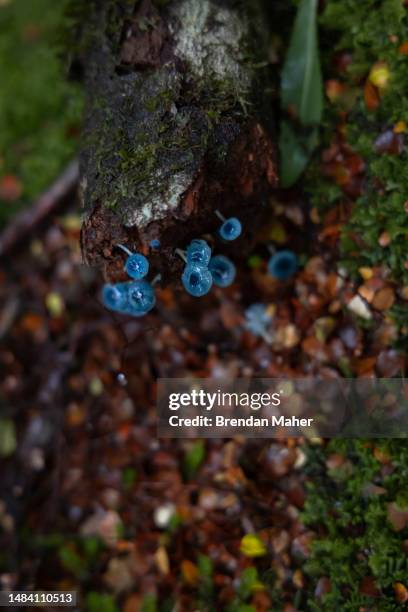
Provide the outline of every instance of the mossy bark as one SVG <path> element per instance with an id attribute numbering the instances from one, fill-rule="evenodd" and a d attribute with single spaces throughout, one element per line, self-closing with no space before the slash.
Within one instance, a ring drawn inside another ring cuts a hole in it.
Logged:
<path id="1" fill-rule="evenodd" d="M 164 281 L 173 280 L 179 273 L 181 264 L 174 254 L 175 247 L 185 247 L 191 238 L 213 233 L 220 223 L 213 211 L 217 209 L 227 216 L 232 214 L 242 219 L 245 231 L 238 247 L 241 254 L 250 242 L 267 206 L 269 192 L 277 183 L 274 147 L 271 136 L 272 120 L 271 84 L 266 66 L 265 35 L 262 25 L 262 16 L 255 0 L 177 0 L 161 1 L 110 0 L 97 3 L 83 35 L 85 71 L 88 99 L 81 167 L 83 200 L 86 213 L 82 233 L 82 245 L 85 262 L 104 267 L 106 277 L 113 280 L 119 277 L 122 264 L 120 252 L 114 249 L 116 243 L 125 243 L 133 250 L 148 252 L 150 242 L 157 238 L 162 246 L 156 254 L 150 252 L 151 266 L 161 272 Z"/>

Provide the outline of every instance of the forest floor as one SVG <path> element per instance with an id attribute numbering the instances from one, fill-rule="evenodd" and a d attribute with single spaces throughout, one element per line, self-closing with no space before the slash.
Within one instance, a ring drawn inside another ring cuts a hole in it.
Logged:
<path id="1" fill-rule="evenodd" d="M 83 265 L 79 248 L 79 203 L 75 200 L 49 218 L 0 265 L 0 587 L 71 589 L 79 591 L 79 609 L 91 612 L 165 612 L 177 603 L 179 610 L 280 611 L 306 610 L 311 593 L 317 609 L 324 609 L 320 601 L 331 586 L 325 574 L 314 584 L 304 570 L 316 534 L 301 522 L 310 476 L 308 457 L 326 446 L 325 440 L 166 440 L 156 437 L 156 382 L 158 377 L 375 377 L 402 376 L 406 370 L 406 358 L 395 346 L 406 338 L 406 279 L 404 222 L 405 137 L 408 121 L 403 94 L 406 80 L 407 26 L 386 37 L 374 34 L 401 22 L 387 12 L 399 3 L 381 2 L 381 11 L 367 11 L 367 0 L 357 3 L 364 27 L 357 38 L 349 21 L 356 18 L 343 1 L 331 0 L 322 36 L 332 50 L 331 31 L 341 25 L 345 38 L 332 62 L 325 59 L 326 117 L 321 148 L 316 152 L 302 191 L 276 192 L 271 200 L 271 221 L 231 287 L 217 290 L 197 301 L 178 288 L 157 289 L 157 307 L 143 320 L 114 316 L 103 308 L 100 297 L 102 280 L 97 272 Z M 19 29 L 20 35 L 4 39 L 0 46 L 0 62 L 11 80 L 2 90 L 9 92 L 2 121 L 9 128 L 0 135 L 0 194 L 2 223 L 33 198 L 57 175 L 76 147 L 80 99 L 61 82 L 47 95 L 60 67 L 48 57 L 46 33 L 57 16 L 32 2 L 32 15 L 21 0 L 12 4 L 23 8 L 10 23 L 11 1 L 1 3 L 0 21 Z M 365 490 L 364 469 L 369 476 L 378 513 L 375 535 L 384 551 L 389 541 L 398 553 L 408 524 L 408 513 L 393 504 L 395 490 L 384 496 L 390 474 L 396 491 L 406 472 L 404 460 L 392 462 L 383 451 L 361 443 L 358 486 Z M 323 514 L 343 496 L 344 532 L 357 516 L 362 533 L 366 517 L 360 512 L 361 492 L 356 485 L 351 509 L 349 488 L 351 460 L 345 451 L 330 454 L 325 466 L 330 474 L 345 466 L 343 481 L 316 480 L 315 505 Z M 266 272 L 269 243 L 295 250 L 300 262 L 299 272 L 285 284 L 274 281 Z M 350 571 L 367 561 L 359 544 L 343 557 L 322 547 L 322 556 Z M 354 217 L 347 255 L 354 268 L 353 280 L 339 264 L 339 242 L 352 213 Z M 264 334 L 256 335 L 248 329 L 248 307 L 261 303 L 266 319 Z M 391 604 L 408 601 L 407 587 L 393 588 L 388 557 L 377 571 L 386 575 Z M 378 598 L 378 590 L 365 568 L 355 589 L 365 597 Z M 9 56 L 15 57 L 25 85 L 35 74 L 29 106 L 25 92 L 9 68 Z M 382 527 L 391 505 L 395 540 Z M 60 112 L 67 95 L 74 99 L 66 115 Z M 379 74 L 387 77 L 387 87 L 371 83 Z M 327 506 L 316 502 L 327 488 Z M 338 537 L 357 541 L 354 530 Z M 352 55 L 363 76 L 354 76 Z M 343 586 L 336 595 L 343 602 Z"/>
<path id="2" fill-rule="evenodd" d="M 195 441 L 157 439 L 155 397 L 157 377 L 279 377 L 369 375 L 394 376 L 402 369 L 402 357 L 391 347 L 396 334 L 394 324 L 370 305 L 375 326 L 363 331 L 352 311 L 358 287 L 338 273 L 330 237 L 331 213 L 321 225 L 314 224 L 300 195 L 294 192 L 283 207 L 276 195 L 273 204 L 276 214 L 264 233 L 286 246 L 301 244 L 306 224 L 315 235 L 301 269 L 292 280 L 281 284 L 266 274 L 266 247 L 260 246 L 230 289 L 215 289 L 209 296 L 197 301 L 180 290 L 158 290 L 158 307 L 142 320 L 114 316 L 103 308 L 100 299 L 101 279 L 81 262 L 79 247 L 80 220 L 76 202 L 47 222 L 0 270 L 0 394 L 2 405 L 0 447 L 1 465 L 0 522 L 3 532 L 0 559 L 1 585 L 52 589 L 69 588 L 80 590 L 84 610 L 115 610 L 121 601 L 126 612 L 154 609 L 153 601 L 177 600 L 181 610 L 212 609 L 251 610 L 288 610 L 301 609 L 307 595 L 307 580 L 302 568 L 313 534 L 299 520 L 304 501 L 306 449 L 303 439 L 265 441 L 240 439 Z M 245 328 L 245 310 L 253 303 L 262 303 L 270 315 L 269 343 Z M 394 289 L 378 270 L 371 280 L 370 290 L 377 296 Z"/>

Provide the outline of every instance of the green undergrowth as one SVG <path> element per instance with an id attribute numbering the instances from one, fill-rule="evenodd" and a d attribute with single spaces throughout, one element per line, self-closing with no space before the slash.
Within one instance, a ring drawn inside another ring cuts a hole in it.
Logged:
<path id="1" fill-rule="evenodd" d="M 406 545 L 408 536 L 408 447 L 399 440 L 333 440 L 325 447 L 310 447 L 308 468 L 309 484 L 304 516 L 304 520 L 318 535 L 312 546 L 312 553 L 305 567 L 315 589 L 321 579 L 330 579 L 329 592 L 322 596 L 312 590 L 308 609 L 328 611 L 338 610 L 354 612 L 360 609 L 382 612 L 404 609 L 397 595 L 399 589 L 407 588 L 408 558 Z"/>
<path id="2" fill-rule="evenodd" d="M 363 158 L 366 166 L 362 195 L 358 198 L 350 219 L 342 230 L 341 255 L 349 271 L 357 275 L 359 267 L 384 265 L 393 277 L 402 287 L 408 285 L 408 271 L 406 267 L 408 238 L 408 215 L 404 208 L 408 190 L 408 157 L 406 145 L 398 155 L 376 152 L 375 141 L 385 130 L 392 130 L 397 122 L 408 122 L 408 59 L 399 50 L 402 43 L 408 41 L 408 7 L 400 0 L 328 0 L 320 19 L 320 46 L 325 80 L 334 79 L 346 85 L 352 93 L 348 104 L 345 128 L 346 140 L 355 152 Z M 313 205 L 323 212 L 345 199 L 339 186 L 322 177 L 320 156 L 318 154 L 306 174 L 306 187 Z M 388 83 L 379 91 L 379 107 L 368 110 L 364 100 L 364 84 L 372 68 L 381 61 L 388 72 Z M 331 103 L 326 99 L 321 135 L 322 147 L 329 146 L 339 122 L 339 113 L 345 100 Z M 352 61 L 344 71 L 339 71 L 332 60 L 335 51 L 348 51 Z M 402 326 L 408 324 L 408 308 L 403 305 L 394 309 L 394 316 Z M 390 242 L 387 246 L 380 246 L 379 238 L 385 231 L 389 234 Z M 407 141 L 408 133 L 402 133 L 402 139 Z"/>
<path id="3" fill-rule="evenodd" d="M 4 185 L 10 185 L 11 178 L 13 193 L 4 193 L 0 203 L 0 225 L 35 197 L 51 183 L 76 151 L 80 127 L 82 96 L 78 85 L 67 81 L 63 64 L 59 57 L 59 32 L 64 23 L 65 1 L 41 0 L 6 0 L 0 3 L 0 69 L 1 77 L 0 100 L 0 193 Z"/>

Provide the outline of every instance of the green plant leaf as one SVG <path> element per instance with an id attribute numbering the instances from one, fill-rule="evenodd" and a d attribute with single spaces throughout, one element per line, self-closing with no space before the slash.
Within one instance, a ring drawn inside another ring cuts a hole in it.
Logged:
<path id="1" fill-rule="evenodd" d="M 3 418 L 0 421 L 0 457 L 7 457 L 11 455 L 15 452 L 17 446 L 17 442 L 16 431 L 14 422 L 11 419 Z"/>
<path id="2" fill-rule="evenodd" d="M 316 21 L 317 9 L 317 0 L 302 0 L 298 9 L 291 37 L 289 48 L 283 68 L 281 78 L 281 98 L 284 109 L 292 108 L 296 113 L 298 119 L 302 125 L 311 125 L 320 123 L 322 114 L 323 102 L 323 92 L 322 79 L 317 40 L 317 25 Z"/>
<path id="3" fill-rule="evenodd" d="M 92 591 L 87 594 L 86 599 L 86 608 L 87 612 L 120 612 L 116 604 L 114 599 L 111 595 Z"/>
<path id="4" fill-rule="evenodd" d="M 194 477 L 201 465 L 205 457 L 205 448 L 204 441 L 200 439 L 194 442 L 190 449 L 184 457 L 183 464 L 183 471 L 184 477 L 188 480 Z"/>
<path id="5" fill-rule="evenodd" d="M 287 121 L 282 121 L 280 128 L 279 148 L 280 152 L 280 164 L 281 186 L 287 188 L 293 185 L 302 173 L 305 168 L 314 149 L 317 144 L 318 136 L 317 127 L 304 133 L 299 129 L 297 134 L 291 123 Z"/>

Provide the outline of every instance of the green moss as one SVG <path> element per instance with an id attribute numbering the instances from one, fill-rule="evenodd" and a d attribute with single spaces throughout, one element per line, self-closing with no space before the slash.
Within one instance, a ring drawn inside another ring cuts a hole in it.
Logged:
<path id="1" fill-rule="evenodd" d="M 2 77 L 0 96 L 0 177 L 9 174 L 14 174 L 23 186 L 22 197 L 16 202 L 7 204 L 0 201 L 0 224 L 34 198 L 51 183 L 76 151 L 82 111 L 82 95 L 78 85 L 67 82 L 63 67 L 57 56 L 57 34 L 64 20 L 64 9 L 66 2 L 13 0 L 13 2 L 0 7 L 0 26 L 2 33 L 0 41 L 0 70 Z"/>
<path id="2" fill-rule="evenodd" d="M 325 77 L 344 80 L 352 87 L 359 83 L 358 95 L 347 117 L 346 130 L 347 140 L 355 151 L 362 156 L 366 164 L 366 179 L 362 196 L 358 199 L 349 223 L 343 228 L 341 245 L 344 263 L 353 275 L 362 266 L 383 265 L 389 269 L 393 278 L 403 285 L 408 285 L 408 271 L 404 265 L 407 260 L 408 216 L 404 209 L 408 191 L 408 155 L 406 146 L 400 155 L 379 154 L 375 150 L 374 142 L 379 135 L 398 121 L 408 121 L 408 65 L 405 57 L 398 53 L 399 44 L 408 40 L 408 12 L 400 0 L 329 0 L 321 18 L 322 53 Z M 324 211 L 340 202 L 344 197 L 340 188 L 320 176 L 320 160 L 316 159 L 310 168 L 306 180 L 313 204 Z M 390 81 L 381 98 L 378 108 L 373 111 L 367 111 L 363 97 L 363 83 L 373 65 L 379 61 L 385 62 L 390 70 Z M 327 146 L 332 138 L 335 126 L 338 121 L 337 108 L 327 102 L 322 136 L 323 146 Z M 352 53 L 352 61 L 345 74 L 338 74 L 330 60 L 333 53 L 333 40 L 337 40 L 334 50 L 346 50 Z M 377 241 L 384 230 L 390 234 L 391 244 L 382 248 Z M 398 322 L 406 326 L 408 322 L 403 310 L 399 312 Z M 363 244 L 356 245 L 355 236 L 359 237 Z M 378 188 L 379 182 L 383 185 L 384 194 Z"/>
<path id="3" fill-rule="evenodd" d="M 408 484 L 408 450 L 405 444 L 397 440 L 367 442 L 362 440 L 332 440 L 325 449 L 311 447 L 309 451 L 308 474 L 310 478 L 304 516 L 306 523 L 320 533 L 312 547 L 312 553 L 305 568 L 315 585 L 320 577 L 329 577 L 331 584 L 331 592 L 324 596 L 322 602 L 311 595 L 308 609 L 326 611 L 339 610 L 353 612 L 361 607 L 380 612 L 402 609 L 396 600 L 393 588 L 394 582 L 402 582 L 407 587 L 408 557 L 402 546 L 408 535 L 407 527 L 397 532 L 388 519 L 388 505 L 392 503 L 406 507 Z M 341 478 L 340 470 L 331 470 L 326 467 L 326 459 L 334 453 L 344 456 L 348 463 L 347 478 Z M 380 593 L 380 597 L 370 597 L 361 593 L 361 583 L 365 577 L 372 577 Z M 381 456 L 386 458 L 388 470 L 380 460 Z M 372 484 L 382 489 L 374 490 Z"/>

